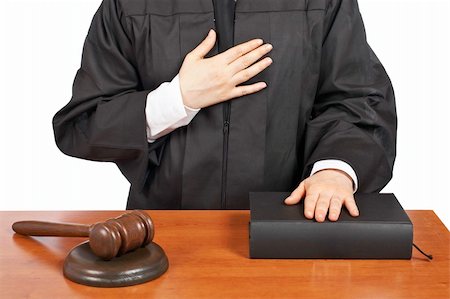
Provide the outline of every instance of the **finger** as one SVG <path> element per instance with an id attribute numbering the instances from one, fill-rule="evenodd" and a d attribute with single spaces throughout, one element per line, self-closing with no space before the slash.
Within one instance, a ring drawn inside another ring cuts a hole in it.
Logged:
<path id="1" fill-rule="evenodd" d="M 316 221 L 320 222 L 324 222 L 330 203 L 331 197 L 332 196 L 326 193 L 321 193 L 317 201 L 315 209 L 315 217 Z"/>
<path id="2" fill-rule="evenodd" d="M 337 196 L 334 196 L 331 198 L 329 210 L 329 215 L 328 217 L 330 221 L 337 221 L 339 217 L 341 210 L 342 206 L 342 202 L 341 198 Z"/>
<path id="3" fill-rule="evenodd" d="M 242 56 L 263 44 L 263 40 L 261 39 L 253 39 L 248 41 L 241 44 L 235 46 L 227 50 L 222 53 L 217 55 L 219 57 L 223 57 L 225 63 L 230 64 L 238 58 Z"/>
<path id="4" fill-rule="evenodd" d="M 299 202 L 300 202 L 301 198 L 303 198 L 305 192 L 304 181 L 302 181 L 296 189 L 285 199 L 284 203 L 287 204 L 291 205 L 296 204 Z"/>
<path id="5" fill-rule="evenodd" d="M 270 44 L 265 44 L 242 56 L 235 60 L 228 66 L 232 73 L 233 74 L 235 74 L 244 69 L 245 69 L 251 65 L 259 59 L 266 54 L 272 49 L 272 45 Z"/>
<path id="6" fill-rule="evenodd" d="M 240 71 L 237 73 L 233 75 L 231 79 L 234 85 L 237 85 L 243 82 L 245 82 L 259 73 L 269 66 L 272 62 L 272 59 L 269 57 L 267 57 L 255 64 L 245 69 Z"/>
<path id="7" fill-rule="evenodd" d="M 205 55 L 208 54 L 215 44 L 216 40 L 216 32 L 212 29 L 211 29 L 205 39 L 196 47 L 188 54 L 192 54 L 195 58 L 204 58 Z"/>
<path id="8" fill-rule="evenodd" d="M 231 98 L 234 98 L 246 95 L 252 93 L 254 93 L 266 87 L 268 85 L 264 82 L 258 82 L 250 85 L 246 85 L 240 86 L 233 88 L 230 94 Z"/>
<path id="9" fill-rule="evenodd" d="M 359 215 L 359 211 L 358 209 L 353 195 L 350 195 L 344 199 L 345 206 L 351 215 L 356 217 L 357 216 Z"/>
<path id="10" fill-rule="evenodd" d="M 314 214 L 314 212 L 317 200 L 319 196 L 319 194 L 315 193 L 309 193 L 307 192 L 305 197 L 304 204 L 305 205 L 304 210 L 304 214 L 306 218 L 311 219 L 313 218 Z"/>

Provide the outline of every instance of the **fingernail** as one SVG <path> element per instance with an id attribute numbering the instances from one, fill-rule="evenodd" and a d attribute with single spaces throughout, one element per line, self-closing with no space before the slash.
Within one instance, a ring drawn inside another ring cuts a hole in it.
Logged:
<path id="1" fill-rule="evenodd" d="M 208 33 L 208 35 L 209 37 L 212 33 L 213 29 L 210 29 Z"/>

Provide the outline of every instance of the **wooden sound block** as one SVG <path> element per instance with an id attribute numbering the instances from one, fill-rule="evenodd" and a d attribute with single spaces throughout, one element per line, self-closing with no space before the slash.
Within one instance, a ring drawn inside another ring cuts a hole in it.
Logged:
<path id="1" fill-rule="evenodd" d="M 120 287 L 140 284 L 154 279 L 162 275 L 168 268 L 168 260 L 164 251 L 158 244 L 151 242 L 146 246 L 107 261 L 100 258 L 93 253 L 87 241 L 73 248 L 69 253 L 64 262 L 63 271 L 65 277 L 77 283 L 90 286 L 99 287 Z"/>

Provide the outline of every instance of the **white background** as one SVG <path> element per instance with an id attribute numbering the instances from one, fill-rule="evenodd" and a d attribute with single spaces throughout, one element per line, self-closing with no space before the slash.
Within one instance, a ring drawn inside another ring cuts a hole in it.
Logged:
<path id="1" fill-rule="evenodd" d="M 82 46 L 93 15 L 102 0 L 0 0 L 0 104 L 0 210 L 124 210 L 127 199 L 129 184 L 114 164 L 88 161 L 65 156 L 55 146 L 51 120 L 54 114 L 70 100 L 73 80 L 80 63 Z M 394 192 L 405 209 L 432 209 L 449 228 L 450 226 L 450 175 L 449 119 L 450 99 L 450 0 L 359 0 L 360 8 L 365 24 L 369 43 L 385 67 L 394 85 L 399 119 L 397 154 L 393 179 L 383 191 Z"/>

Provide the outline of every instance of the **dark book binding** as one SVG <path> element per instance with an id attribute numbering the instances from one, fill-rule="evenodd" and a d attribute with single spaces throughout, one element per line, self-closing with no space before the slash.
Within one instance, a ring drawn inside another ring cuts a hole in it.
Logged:
<path id="1" fill-rule="evenodd" d="M 250 205 L 249 240 L 250 258 L 300 258 L 305 259 L 322 258 L 331 259 L 335 258 L 344 259 L 410 259 L 412 254 L 413 226 L 409 218 L 393 193 L 354 194 L 359 211 L 359 217 L 352 217 L 343 205 L 338 221 L 333 222 L 327 219 L 323 222 L 319 222 L 305 218 L 303 199 L 298 205 L 284 205 L 284 200 L 292 192 L 249 192 Z"/>

